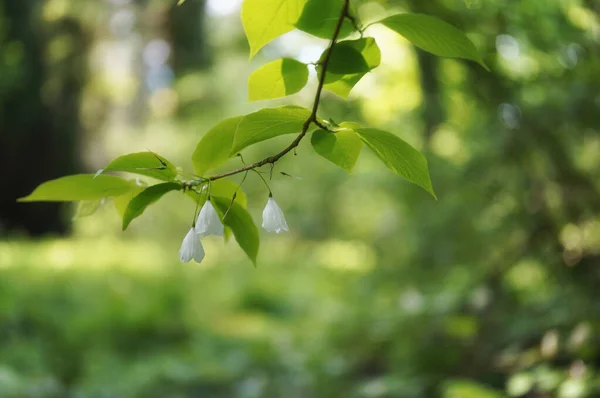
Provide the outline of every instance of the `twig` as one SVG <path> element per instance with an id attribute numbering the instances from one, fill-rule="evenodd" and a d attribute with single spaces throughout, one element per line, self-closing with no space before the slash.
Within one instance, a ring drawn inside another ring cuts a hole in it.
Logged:
<path id="1" fill-rule="evenodd" d="M 294 141 L 280 152 L 255 163 L 224 173 L 210 177 L 209 180 L 214 181 L 222 178 L 258 168 L 264 165 L 268 164 L 272 165 L 288 153 L 297 147 L 307 133 L 312 122 L 320 127 L 323 125 L 317 119 L 317 113 L 324 84 L 327 69 L 332 52 L 338 38 L 344 20 L 349 14 L 349 0 L 344 0 L 344 4 L 339 17 L 329 46 L 321 64 L 322 70 L 319 80 L 311 113 L 304 123 L 301 131 Z"/>
<path id="2" fill-rule="evenodd" d="M 331 128 L 317 120 L 313 122 L 316 125 L 320 128 L 327 131 L 334 132 Z"/>

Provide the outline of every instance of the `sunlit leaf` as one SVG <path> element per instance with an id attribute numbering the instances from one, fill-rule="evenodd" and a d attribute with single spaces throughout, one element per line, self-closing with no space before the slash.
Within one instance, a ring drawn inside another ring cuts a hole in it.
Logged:
<path id="1" fill-rule="evenodd" d="M 103 169 L 96 174 L 99 174 L 108 171 L 119 171 L 132 173 L 147 176 L 165 181 L 173 181 L 177 175 L 176 167 L 170 162 L 161 156 L 149 151 L 124 155 L 117 158 L 112 161 Z"/>
<path id="2" fill-rule="evenodd" d="M 436 198 L 431 182 L 426 158 L 420 152 L 398 137 L 388 132 L 372 128 L 358 128 L 354 130 L 367 145 L 382 161 L 387 167 L 396 173 L 424 189 Z"/>
<path id="3" fill-rule="evenodd" d="M 230 208 L 231 199 L 215 196 L 211 196 L 211 200 L 220 216 L 223 218 L 223 222 L 225 226 L 230 228 L 238 244 L 254 264 L 256 264 L 260 241 L 259 232 L 250 215 L 247 210 L 234 201 Z"/>
<path id="4" fill-rule="evenodd" d="M 250 59 L 265 45 L 277 37 L 294 29 L 294 25 L 301 14 L 306 0 L 244 0 L 241 12 L 242 21 L 244 28 L 250 47 Z"/>
<path id="5" fill-rule="evenodd" d="M 308 68 L 304 63 L 288 58 L 283 58 L 271 62 L 261 67 L 250 75 L 248 84 L 249 96 L 250 101 L 264 100 L 277 98 L 296 93 L 302 89 L 306 84 L 308 80 Z"/>
<path id="6" fill-rule="evenodd" d="M 350 47 L 358 51 L 367 67 L 366 71 L 348 74 L 348 71 L 345 74 L 333 73 L 336 68 L 332 69 L 328 67 L 328 70 L 325 79 L 324 88 L 329 91 L 334 93 L 346 99 L 352 89 L 367 72 L 379 66 L 381 61 L 381 52 L 375 40 L 371 37 L 361 38 L 362 39 L 344 41 L 338 44 L 348 47 Z M 332 60 L 335 61 L 336 51 L 337 44 L 332 54 Z M 321 57 L 323 60 L 324 54 Z"/>
<path id="7" fill-rule="evenodd" d="M 48 201 L 70 201 L 93 200 L 122 195 L 134 189 L 135 185 L 134 183 L 115 176 L 105 175 L 100 175 L 96 177 L 92 174 L 77 174 L 63 177 L 45 182 L 41 184 L 28 196 L 18 199 L 21 202 Z"/>
<path id="8" fill-rule="evenodd" d="M 219 166 L 229 159 L 231 155 L 234 138 L 239 123 L 244 116 L 240 116 L 228 119 L 219 123 L 209 130 L 198 143 L 192 157 L 193 166 L 196 174 L 202 176 L 207 172 Z"/>
<path id="9" fill-rule="evenodd" d="M 367 73 L 360 73 L 358 74 L 336 75 L 335 76 L 330 83 L 326 83 L 322 86 L 327 90 L 345 99 L 347 99 L 351 91 L 354 87 Z M 326 77 L 326 82 L 329 78 L 330 74 L 328 73 Z"/>
<path id="10" fill-rule="evenodd" d="M 195 174 L 202 175 L 217 167 L 246 147 L 261 141 L 285 134 L 299 133 L 305 121 L 310 116 L 310 111 L 304 108 L 293 106 L 285 106 L 276 108 L 266 108 L 248 115 L 231 118 L 221 122 L 215 126 L 200 140 L 192 157 Z"/>
<path id="11" fill-rule="evenodd" d="M 312 133 L 311 142 L 312 146 L 318 154 L 349 172 L 351 172 L 360 154 L 363 144 L 361 140 L 353 130 L 342 130 L 334 133 L 323 130 L 317 130 Z"/>
<path id="12" fill-rule="evenodd" d="M 379 22 L 400 34 L 416 46 L 435 55 L 445 57 L 462 58 L 472 60 L 478 63 L 485 68 L 488 69 L 475 46 L 467 36 L 457 28 L 450 24 L 430 15 L 406 13 L 391 16 Z"/>
<path id="13" fill-rule="evenodd" d="M 344 0 L 308 0 L 296 24 L 297 28 L 314 36 L 326 39 L 331 39 L 343 8 Z M 343 38 L 349 35 L 354 29 L 353 24 L 348 19 L 344 19 L 338 38 Z"/>
<path id="14" fill-rule="evenodd" d="M 168 192 L 181 189 L 181 185 L 173 182 L 167 182 L 151 186 L 145 189 L 129 201 L 123 217 L 122 228 L 124 231 L 128 226 L 132 220 L 140 216 L 149 205 L 155 202 Z"/>
<path id="15" fill-rule="evenodd" d="M 310 115 L 310 110 L 295 106 L 285 106 L 276 108 L 267 108 L 245 116 L 240 122 L 236 130 L 231 155 L 232 155 L 253 144 L 281 135 L 299 133 L 303 125 Z"/>

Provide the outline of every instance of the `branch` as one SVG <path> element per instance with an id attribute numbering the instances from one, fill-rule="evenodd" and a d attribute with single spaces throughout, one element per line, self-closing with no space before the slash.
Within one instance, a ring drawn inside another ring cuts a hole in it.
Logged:
<path id="1" fill-rule="evenodd" d="M 213 181 L 260 167 L 267 164 L 273 164 L 295 148 L 296 148 L 307 133 L 311 123 L 321 126 L 317 119 L 317 113 L 324 84 L 327 69 L 334 45 L 336 44 L 344 20 L 349 14 L 349 0 L 344 0 L 344 4 L 339 17 L 331 40 L 321 64 L 322 70 L 320 75 L 311 113 L 304 123 L 301 131 L 294 141 L 280 152 L 274 155 L 252 164 L 224 173 L 210 177 L 209 180 Z"/>

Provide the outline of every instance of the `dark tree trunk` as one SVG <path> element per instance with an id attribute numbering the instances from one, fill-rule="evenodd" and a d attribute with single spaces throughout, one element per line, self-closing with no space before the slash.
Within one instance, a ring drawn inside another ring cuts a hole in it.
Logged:
<path id="1" fill-rule="evenodd" d="M 27 195 L 41 182 L 76 172 L 78 163 L 76 150 L 79 127 L 79 97 L 83 83 L 83 55 L 86 47 L 79 24 L 75 20 L 64 18 L 50 25 L 45 24 L 40 15 L 43 1 L 33 0 L 24 1 L 0 0 L 0 75 L 0 171 L 0 235 L 25 233 L 35 236 L 51 233 L 62 234 L 68 232 L 68 221 L 60 204 L 52 203 L 21 204 L 16 202 L 17 198 Z M 50 51 L 51 40 L 61 40 L 61 51 Z"/>
<path id="2" fill-rule="evenodd" d="M 169 18 L 168 27 L 174 51 L 172 64 L 176 74 L 179 76 L 186 72 L 197 70 L 208 65 L 209 60 L 205 32 L 205 0 L 194 0 L 185 2 L 180 6 L 171 7 Z"/>

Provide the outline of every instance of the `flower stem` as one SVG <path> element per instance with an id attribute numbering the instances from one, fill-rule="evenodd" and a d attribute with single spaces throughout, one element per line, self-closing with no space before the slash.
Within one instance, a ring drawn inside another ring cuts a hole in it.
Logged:
<path id="1" fill-rule="evenodd" d="M 269 196 L 271 197 L 272 196 L 272 192 L 268 183 L 264 177 L 258 171 L 254 169 L 252 169 L 262 180 L 266 186 L 269 192 Z"/>

